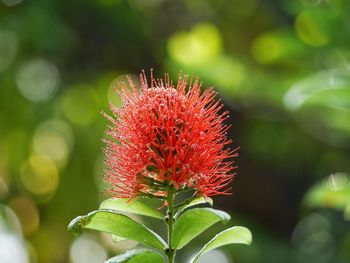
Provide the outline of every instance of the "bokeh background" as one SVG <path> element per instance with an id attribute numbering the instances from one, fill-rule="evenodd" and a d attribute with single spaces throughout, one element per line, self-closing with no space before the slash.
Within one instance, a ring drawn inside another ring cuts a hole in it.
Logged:
<path id="1" fill-rule="evenodd" d="M 157 77 L 168 71 L 175 81 L 180 70 L 187 74 L 199 75 L 206 86 L 215 85 L 231 115 L 229 121 L 232 125 L 230 136 L 241 149 L 238 160 L 239 170 L 233 186 L 234 196 L 214 198 L 215 206 L 231 212 L 232 223 L 248 226 L 254 234 L 253 246 L 228 246 L 210 253 L 202 259 L 202 263 L 218 262 L 256 263 L 305 262 L 309 263 L 350 262 L 350 1 L 346 0 L 175 0 L 0 0 L 0 262 L 25 263 L 97 263 L 138 244 L 129 241 L 113 242 L 111 236 L 89 231 L 76 239 L 65 229 L 71 218 L 98 208 L 98 204 L 109 196 L 102 194 L 104 186 L 101 179 L 103 158 L 101 151 L 106 121 L 100 114 L 101 109 L 107 111 L 108 100 L 120 106 L 120 100 L 113 90 L 115 83 L 129 74 L 134 78 L 144 69 L 154 68 Z M 218 225 L 213 231 L 207 231 L 196 240 L 190 249 L 179 252 L 178 262 L 186 262 L 191 253 L 223 226 Z M 145 221 L 157 229 L 156 223 Z"/>

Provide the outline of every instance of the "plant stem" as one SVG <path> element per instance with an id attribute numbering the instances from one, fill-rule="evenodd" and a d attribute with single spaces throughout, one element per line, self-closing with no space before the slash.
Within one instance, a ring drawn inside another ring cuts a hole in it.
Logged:
<path id="1" fill-rule="evenodd" d="M 167 225 L 168 241 L 168 247 L 166 251 L 166 254 L 168 263 L 174 263 L 175 252 L 176 252 L 174 248 L 172 246 L 172 236 L 174 225 L 174 191 L 172 187 L 167 191 L 167 199 L 168 207 L 167 214 L 165 218 L 165 221 Z"/>

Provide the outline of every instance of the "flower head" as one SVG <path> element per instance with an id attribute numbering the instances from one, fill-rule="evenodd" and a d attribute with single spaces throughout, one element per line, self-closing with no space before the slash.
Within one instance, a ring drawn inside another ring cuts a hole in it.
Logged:
<path id="1" fill-rule="evenodd" d="M 140 75 L 141 87 L 140 91 L 129 77 L 128 84 L 119 83 L 119 94 L 123 102 L 123 107 L 117 108 L 111 104 L 110 106 L 113 116 L 106 115 L 110 122 L 106 133 L 110 136 L 112 140 L 105 140 L 106 144 L 104 149 L 106 157 L 105 163 L 107 167 L 105 179 L 111 186 L 111 190 L 116 197 L 123 197 L 130 198 L 141 195 L 166 196 L 166 187 L 172 185 L 176 190 L 187 189 L 194 189 L 197 195 L 208 196 L 223 194 L 227 194 L 230 189 L 228 185 L 232 180 L 234 175 L 232 166 L 233 162 L 232 158 L 237 156 L 236 150 L 231 150 L 226 146 L 232 142 L 226 138 L 228 126 L 223 123 L 228 116 L 227 112 L 220 113 L 223 106 L 220 102 L 215 100 L 216 92 L 210 87 L 201 93 L 201 84 L 197 78 L 189 81 L 187 76 L 179 76 L 176 87 L 169 79 L 169 75 L 165 75 L 164 79 L 156 80 L 151 75 L 151 86 L 148 85 L 146 77 L 144 73 Z"/>

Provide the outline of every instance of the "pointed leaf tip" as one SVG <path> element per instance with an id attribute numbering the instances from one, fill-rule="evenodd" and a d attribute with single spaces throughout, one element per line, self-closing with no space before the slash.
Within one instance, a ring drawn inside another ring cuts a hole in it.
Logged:
<path id="1" fill-rule="evenodd" d="M 70 232 L 74 235 L 77 236 L 81 234 L 81 231 L 84 226 L 87 222 L 88 221 L 87 216 L 79 216 L 75 218 L 74 218 L 69 224 L 67 228 L 69 232 Z"/>

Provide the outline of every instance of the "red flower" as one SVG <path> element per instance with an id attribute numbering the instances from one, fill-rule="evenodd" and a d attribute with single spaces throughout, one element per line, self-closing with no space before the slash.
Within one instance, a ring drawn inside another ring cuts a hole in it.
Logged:
<path id="1" fill-rule="evenodd" d="M 111 185 L 111 190 L 116 197 L 124 197 L 129 198 L 141 195 L 166 196 L 166 186 L 173 185 L 177 190 L 184 189 L 195 189 L 198 195 L 209 196 L 221 194 L 227 194 L 230 189 L 228 185 L 232 180 L 234 175 L 232 158 L 237 156 L 236 150 L 231 150 L 226 146 L 232 142 L 226 138 L 226 131 L 230 128 L 223 123 L 228 116 L 228 112 L 219 113 L 223 106 L 219 101 L 215 101 L 216 92 L 211 88 L 207 88 L 201 95 L 201 84 L 196 77 L 193 83 L 191 78 L 188 88 L 188 77 L 180 75 L 176 88 L 169 79 L 169 75 L 165 75 L 164 80 L 156 80 L 151 75 L 151 87 L 148 86 L 146 77 L 144 73 L 140 75 L 141 89 L 139 90 L 129 78 L 129 87 L 124 83 L 119 83 L 120 89 L 119 93 L 124 104 L 121 108 L 117 108 L 111 104 L 110 108 L 114 117 L 105 115 L 111 123 L 108 127 L 107 133 L 113 140 L 105 140 L 106 144 L 104 149 L 106 157 L 105 163 L 107 167 L 105 180 Z"/>

